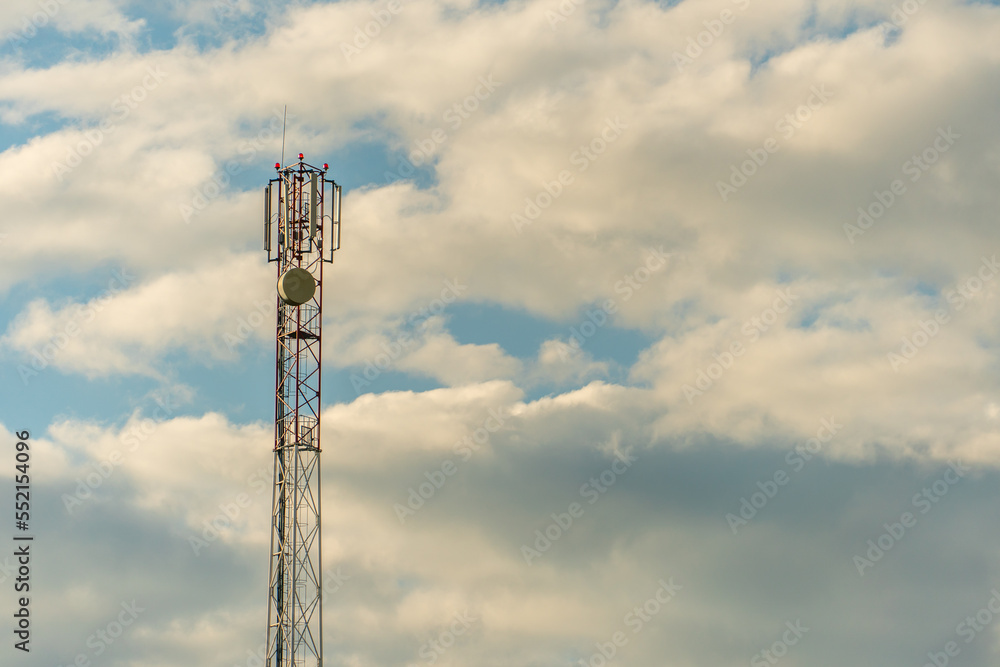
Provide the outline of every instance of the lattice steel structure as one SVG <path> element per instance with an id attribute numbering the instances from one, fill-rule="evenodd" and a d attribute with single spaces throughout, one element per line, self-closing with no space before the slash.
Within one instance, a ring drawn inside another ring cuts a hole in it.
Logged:
<path id="1" fill-rule="evenodd" d="M 277 177 L 269 181 L 264 195 L 264 245 L 269 261 L 277 263 L 277 298 L 275 431 L 271 545 L 268 591 L 267 667 L 321 667 L 323 663 L 322 612 L 321 487 L 320 453 L 322 308 L 324 287 L 323 266 L 331 261 L 340 244 L 340 186 L 326 178 L 327 163 L 320 168 L 307 164 L 300 153 L 298 163 L 287 166 L 276 164 Z"/>

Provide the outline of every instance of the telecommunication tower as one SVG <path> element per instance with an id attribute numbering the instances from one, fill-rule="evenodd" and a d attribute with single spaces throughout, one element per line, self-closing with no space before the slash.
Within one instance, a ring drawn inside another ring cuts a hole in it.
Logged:
<path id="1" fill-rule="evenodd" d="M 298 163 L 287 166 L 276 163 L 277 177 L 269 181 L 264 191 L 264 245 L 269 261 L 277 264 L 277 302 L 274 466 L 266 654 L 268 667 L 323 667 L 320 430 L 321 407 L 321 338 L 324 283 L 323 269 L 340 245 L 340 186 L 325 177 L 329 166 L 316 167 L 306 163 L 300 152 Z"/>

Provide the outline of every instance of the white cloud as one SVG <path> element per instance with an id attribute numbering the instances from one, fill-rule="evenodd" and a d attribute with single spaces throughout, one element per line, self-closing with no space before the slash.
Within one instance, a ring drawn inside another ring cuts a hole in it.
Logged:
<path id="1" fill-rule="evenodd" d="M 402 358 L 399 364 L 400 369 L 422 373 L 436 378 L 449 385 L 472 383 L 495 379 L 511 378 L 520 372 L 521 366 L 519 361 L 509 356 L 495 343 L 484 345 L 460 344 L 444 330 L 441 321 L 428 321 L 428 328 L 422 346 Z"/>
<path id="2" fill-rule="evenodd" d="M 160 360 L 168 352 L 181 348 L 211 357 L 232 359 L 245 340 L 264 337 L 271 329 L 267 324 L 275 307 L 266 270 L 253 255 L 228 257 L 217 265 L 186 273 L 167 274 L 144 284 L 135 284 L 136 277 L 126 269 L 113 272 L 106 290 L 89 302 L 52 305 L 46 300 L 33 301 L 20 318 L 12 324 L 2 339 L 5 344 L 22 355 L 23 373 L 36 374 L 51 366 L 63 370 L 83 373 L 90 377 L 112 374 L 136 374 L 160 375 Z"/>
<path id="3" fill-rule="evenodd" d="M 823 310 L 848 281 L 868 307 L 844 316 L 869 320 L 870 331 L 831 331 L 823 318 L 814 326 L 768 338 L 703 407 L 668 416 L 673 429 L 702 428 L 741 439 L 762 437 L 771 423 L 802 432 L 823 404 L 868 425 L 857 437 L 868 442 L 886 430 L 908 430 L 883 401 L 902 382 L 916 394 L 930 389 L 917 364 L 930 368 L 935 352 L 922 353 L 905 382 L 876 370 L 847 373 L 846 368 L 876 365 L 903 332 L 889 326 L 922 318 L 920 310 L 896 308 L 909 291 L 906 278 L 885 286 L 880 271 L 947 286 L 974 269 L 991 236 L 980 220 L 996 207 L 981 166 L 989 160 L 975 136 L 989 131 L 986 101 L 975 77 L 953 74 L 990 67 L 996 10 L 981 6 L 923 6 L 889 46 L 876 26 L 833 38 L 849 21 L 839 6 L 821 5 L 813 29 L 794 29 L 786 18 L 806 7 L 791 0 L 778 7 L 621 4 L 608 10 L 604 28 L 588 22 L 591 9 L 575 11 L 552 31 L 545 3 L 504 6 L 488 13 L 466 8 L 452 22 L 433 3 L 410 3 L 350 62 L 330 43 L 352 39 L 353 27 L 372 20 L 364 2 L 296 7 L 265 35 L 202 52 L 188 47 L 8 73 L 0 93 L 18 113 L 53 111 L 92 125 L 157 66 L 168 75 L 61 184 L 38 178 L 87 132 L 65 129 L 6 151 L 0 159 L 13 216 L 38 222 L 9 231 L 4 279 L 8 288 L 35 275 L 53 253 L 72 272 L 119 261 L 145 282 L 109 305 L 110 312 L 59 354 L 60 366 L 93 374 L 134 371 L 157 374 L 157 358 L 173 348 L 220 356 L 219 332 L 252 308 L 246 282 L 188 301 L 200 281 L 219 282 L 236 273 L 264 286 L 265 274 L 247 256 L 234 266 L 217 258 L 257 246 L 258 194 L 231 188 L 185 225 L 179 210 L 227 159 L 240 157 L 240 142 L 260 137 L 275 109 L 295 98 L 290 136 L 320 153 L 365 135 L 413 152 L 432 143 L 437 186 L 423 191 L 406 182 L 351 191 L 345 199 L 345 244 L 335 266 L 337 323 L 328 329 L 339 363 L 360 363 L 378 353 L 379 334 L 391 341 L 400 315 L 435 300 L 445 279 L 468 283 L 463 299 L 498 303 L 543 317 L 566 319 L 590 304 L 621 297 L 615 286 L 640 266 L 646 248 L 662 246 L 677 259 L 620 308 L 617 321 L 662 338 L 634 377 L 677 388 L 710 356 L 719 321 L 731 321 L 782 273 L 794 276 L 813 310 Z M 531 374 L 496 345 L 462 345 L 442 329 L 398 361 L 398 366 L 451 384 Z M 843 226 L 901 171 L 906 159 L 928 146 L 945 126 L 961 137 L 866 234 L 849 244 Z M 7 339 L 20 352 L 45 339 L 80 307 L 34 303 Z M 989 401 L 988 391 L 955 377 L 953 405 L 933 430 L 942 453 L 963 444 L 944 435 Z M 688 66 L 678 70 L 673 55 L 723 9 L 735 7 L 738 19 Z M 716 187 L 771 136 L 780 148 L 723 203 Z M 960 324 L 942 335 L 961 338 L 947 347 L 973 366 L 985 358 Z M 761 373 L 773 387 L 800 387 L 800 377 L 838 377 L 785 397 L 782 391 L 759 392 Z M 530 225 L 517 234 L 510 216 L 557 193 Z M 770 59 L 753 73 L 744 56 L 758 54 L 763 34 L 775 43 Z M 858 7 L 857 21 L 875 23 L 889 9 L 875 4 Z M 601 31 L 607 51 L 587 56 L 577 45 Z M 594 377 L 599 361 L 576 370 L 545 368 L 561 377 Z M 656 350 L 685 358 L 654 376 Z M 940 253 L 941 220 L 950 220 L 950 253 Z M 275 69 L 292 52 L 306 65 L 291 72 Z M 254 156 L 257 161 L 279 141 L 271 131 Z M 782 121 L 812 98 L 805 120 Z M 715 403 L 730 391 L 737 418 Z M 693 357 L 675 347 L 680 340 L 699 348 Z M 554 189 L 563 170 L 573 179 Z M 446 80 L 437 65 L 452 62 Z"/>
<path id="4" fill-rule="evenodd" d="M 865 544 L 857 534 L 900 508 L 924 477 L 859 481 L 866 473 L 829 463 L 824 474 L 837 476 L 834 500 L 826 487 L 789 486 L 737 537 L 727 529 L 723 513 L 737 507 L 743 488 L 731 488 L 733 471 L 781 460 L 710 444 L 684 449 L 678 440 L 648 448 L 650 403 L 637 391 L 597 383 L 572 393 L 523 404 L 512 385 L 494 383 L 428 392 L 369 395 L 324 412 L 324 570 L 347 576 L 327 593 L 324 613 L 330 654 L 370 665 L 389 655 L 398 665 L 418 660 L 420 647 L 445 630 L 456 613 L 472 616 L 471 631 L 446 657 L 461 664 L 529 664 L 547 655 L 588 655 L 618 630 L 632 631 L 627 614 L 653 596 L 662 579 L 681 585 L 676 599 L 658 609 L 623 653 L 644 664 L 656 664 L 667 648 L 685 661 L 720 650 L 731 658 L 752 654 L 789 612 L 805 617 L 836 637 L 853 637 L 858 612 L 851 600 L 830 600 L 830 585 L 858 594 L 849 554 Z M 50 517 L 46 525 L 61 526 L 59 562 L 88 581 L 104 582 L 99 590 L 76 585 L 67 595 L 60 646 L 71 655 L 84 646 L 83 638 L 114 615 L 115 599 L 137 599 L 148 611 L 114 655 L 164 665 L 189 663 L 218 638 L 229 641 L 217 661 L 240 661 L 258 645 L 264 607 L 246 611 L 266 585 L 268 494 L 255 492 L 271 458 L 270 427 L 234 424 L 212 413 L 158 420 L 82 507 Z M 45 493 L 58 497 L 128 444 L 129 435 L 145 418 L 139 413 L 121 427 L 66 421 L 35 437 L 35 465 L 55 472 L 45 480 Z M 461 461 L 450 448 L 451 440 L 480 423 L 482 413 L 499 403 L 510 415 L 485 451 L 464 462 L 418 513 L 401 526 L 393 509 L 427 470 L 437 470 L 444 460 Z M 956 601 L 976 596 L 978 588 L 962 593 L 938 566 L 957 548 L 965 559 L 983 545 L 958 541 L 940 549 L 902 541 L 890 557 L 919 567 L 925 587 L 945 586 Z M 520 551 L 575 500 L 584 506 L 584 513 L 529 567 Z M 187 541 L 243 492 L 253 499 L 197 557 Z M 614 461 L 609 445 L 638 458 L 592 505 L 578 490 Z M 956 519 L 980 506 L 956 496 L 926 519 Z M 911 638 L 912 623 L 928 624 L 917 604 L 879 646 L 895 645 L 897 631 Z M 94 539 L 88 529 L 115 541 L 116 559 L 92 561 Z M 792 501 L 825 504 L 809 523 L 787 508 Z M 862 582 L 875 596 L 888 594 L 885 578 Z M 823 656 L 821 648 L 803 643 L 803 654 Z M 734 637 L 732 646 L 715 642 L 719 631 Z M 940 601 L 940 590 L 929 590 L 925 601 Z M 157 553 L 148 553 L 143 540 L 155 540 Z M 157 581 L 137 576 L 154 569 Z M 852 495 L 851 483 L 861 484 L 860 496 Z"/>
<path id="5" fill-rule="evenodd" d="M 114 35 L 126 44 L 144 25 L 143 20 L 130 20 L 121 12 L 120 3 L 113 0 L 91 0 L 85 3 L 77 3 L 70 0 L 13 0 L 5 3 L 0 11 L 0 29 L 8 46 L 17 49 L 26 50 L 42 30 L 54 28 L 64 34 L 82 33 L 92 31 L 104 36 Z"/>
<path id="6" fill-rule="evenodd" d="M 587 352 L 566 342 L 559 340 L 548 340 L 543 343 L 539 350 L 536 367 L 532 371 L 531 380 L 538 382 L 579 383 L 594 377 L 603 377 L 607 375 L 609 370 L 609 363 L 594 361 Z"/>

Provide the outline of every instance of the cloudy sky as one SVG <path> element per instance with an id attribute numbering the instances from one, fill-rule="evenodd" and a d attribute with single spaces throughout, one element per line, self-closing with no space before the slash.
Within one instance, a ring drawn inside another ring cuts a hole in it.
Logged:
<path id="1" fill-rule="evenodd" d="M 324 607 L 326 664 L 347 667 L 435 665 L 479 667 L 987 666 L 1000 655 L 1000 379 L 1000 237 L 995 230 L 1000 197 L 1000 8 L 996 2 L 941 0 L 509 0 L 192 1 L 8 0 L 0 9 L 0 369 L 0 493 L 13 514 L 16 433 L 31 432 L 31 653 L 13 648 L 14 557 L 0 557 L 5 642 L 0 663 L 31 666 L 252 667 L 264 638 L 273 409 L 274 269 L 260 247 L 260 193 L 281 155 L 281 120 L 287 104 L 287 152 L 323 164 L 344 188 L 343 246 L 330 270 L 324 318 Z"/>

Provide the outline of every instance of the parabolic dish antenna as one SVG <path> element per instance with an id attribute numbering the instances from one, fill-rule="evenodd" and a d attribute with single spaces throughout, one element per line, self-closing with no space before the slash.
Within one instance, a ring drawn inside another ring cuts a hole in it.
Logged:
<path id="1" fill-rule="evenodd" d="M 283 302 L 289 305 L 300 306 L 313 298 L 316 290 L 316 284 L 315 280 L 310 272 L 301 268 L 291 268 L 279 277 L 277 284 L 277 291 Z"/>

